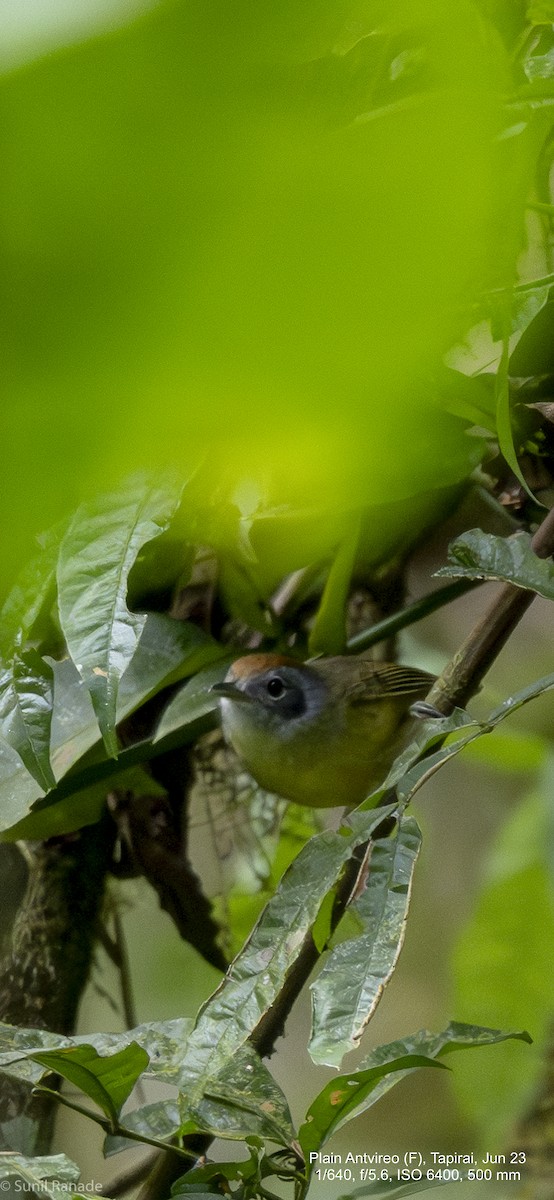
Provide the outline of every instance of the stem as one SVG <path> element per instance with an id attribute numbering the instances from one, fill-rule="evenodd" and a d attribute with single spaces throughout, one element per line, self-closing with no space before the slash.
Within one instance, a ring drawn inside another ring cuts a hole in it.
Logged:
<path id="1" fill-rule="evenodd" d="M 157 1139 L 122 1126 L 118 1121 L 113 1122 L 97 1113 L 70 1099 L 60 1091 L 38 1084 L 33 1089 L 34 1094 L 42 1094 L 54 1098 L 64 1106 L 84 1116 L 99 1125 L 106 1134 L 116 1137 L 122 1137 L 143 1144 L 151 1145 L 158 1150 L 168 1150 L 189 1162 L 195 1163 L 198 1158 L 198 1154 L 185 1148 Z"/>
<path id="2" fill-rule="evenodd" d="M 349 639 L 347 645 L 347 652 L 360 652 L 395 634 L 400 630 L 417 622 L 453 600 L 482 585 L 482 580 L 467 580 L 463 579 L 441 587 L 404 608 Z"/>
<path id="3" fill-rule="evenodd" d="M 100 1125 L 106 1134 L 114 1133 L 112 1124 L 108 1119 L 78 1103 L 70 1099 L 58 1090 L 50 1088 L 41 1084 L 37 1084 L 33 1089 L 33 1094 L 45 1095 L 53 1098 L 59 1103 Z"/>

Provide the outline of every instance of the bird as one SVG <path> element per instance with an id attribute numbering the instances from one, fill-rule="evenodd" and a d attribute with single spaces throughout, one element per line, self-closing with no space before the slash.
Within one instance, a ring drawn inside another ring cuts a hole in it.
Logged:
<path id="1" fill-rule="evenodd" d="M 363 656 L 323 657 L 305 662 L 275 653 L 253 653 L 234 660 L 224 680 L 212 686 L 212 691 L 219 697 L 223 734 L 259 787 L 298 804 L 318 808 L 359 805 L 383 779 L 405 740 L 412 702 L 425 696 L 436 677 L 420 669 L 391 663 L 377 662 Z M 420 704 L 412 715 L 441 716 L 428 705 Z"/>

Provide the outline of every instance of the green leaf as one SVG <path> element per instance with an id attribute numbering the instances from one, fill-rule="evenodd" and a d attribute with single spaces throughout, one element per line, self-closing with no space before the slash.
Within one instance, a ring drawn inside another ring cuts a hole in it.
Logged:
<path id="1" fill-rule="evenodd" d="M 24 566 L 5 601 L 0 614 L 0 652 L 4 658 L 9 659 L 15 647 L 22 647 L 32 632 L 38 619 L 49 600 L 54 598 L 56 570 L 56 563 L 61 537 L 66 525 L 61 524 L 37 537 L 42 550 Z"/>
<path id="2" fill-rule="evenodd" d="M 100 1056 L 92 1045 L 83 1044 L 65 1049 L 36 1052 L 31 1055 L 34 1061 L 54 1074 L 58 1074 L 76 1086 L 99 1107 L 111 1123 L 116 1123 L 122 1107 L 148 1063 L 148 1055 L 137 1043 L 133 1042 L 120 1051 L 108 1056 Z"/>
<path id="3" fill-rule="evenodd" d="M 188 1195 L 194 1192 L 198 1196 L 198 1184 L 217 1182 L 218 1186 L 214 1188 L 214 1192 L 206 1193 L 212 1196 L 228 1189 L 220 1187 L 222 1181 L 239 1180 L 260 1180 L 262 1162 L 265 1170 L 268 1174 L 270 1165 L 262 1147 L 255 1145 L 258 1139 L 250 1138 L 247 1143 L 250 1150 L 250 1156 L 247 1160 L 209 1162 L 192 1168 L 187 1174 L 173 1184 L 171 1194 L 173 1200 L 177 1200 L 178 1196 Z"/>
<path id="4" fill-rule="evenodd" d="M 105 495 L 81 507 L 72 520 L 61 545 L 58 564 L 59 610 L 61 624 L 70 654 L 89 691 L 107 752 L 111 757 L 118 755 L 115 728 L 118 687 L 121 678 L 133 658 L 146 621 L 146 615 L 131 613 L 126 604 L 128 575 L 142 546 L 162 532 L 167 527 L 179 504 L 182 486 L 173 475 L 135 476 L 120 493 Z"/>
<path id="5" fill-rule="evenodd" d="M 514 442 L 511 415 L 511 403 L 509 377 L 510 343 L 510 319 L 509 308 L 506 306 L 503 321 L 502 346 L 501 359 L 497 369 L 495 389 L 496 401 L 496 422 L 499 447 L 506 461 L 530 498 L 535 501 L 534 497 L 528 486 L 521 470 Z"/>
<path id="6" fill-rule="evenodd" d="M 298 1138 L 308 1165 L 310 1154 L 316 1151 L 355 1114 L 370 1106 L 372 1093 L 383 1078 L 391 1074 L 423 1067 L 442 1068 L 442 1064 L 424 1055 L 408 1054 L 378 1066 L 336 1077 L 327 1084 L 309 1107 L 304 1124 L 300 1127 Z"/>
<path id="7" fill-rule="evenodd" d="M 215 663 L 197 672 L 171 699 L 164 710 L 157 726 L 153 740 L 154 744 L 165 737 L 208 713 L 218 711 L 219 699 L 211 690 L 212 686 L 223 679 L 230 664 L 237 654 L 224 654 L 222 650 L 222 655 Z"/>
<path id="8" fill-rule="evenodd" d="M 54 803 L 46 804 L 42 807 L 38 807 L 2 834 L 0 841 L 35 840 L 39 841 L 66 835 L 98 821 L 105 808 L 108 783 L 104 781 L 62 797 Z M 137 766 L 121 772 L 117 777 L 118 787 L 133 793 L 137 796 L 163 794 L 163 790 L 143 768 Z"/>
<path id="9" fill-rule="evenodd" d="M 164 1025 L 140 1027 L 130 1032 L 141 1041 L 151 1056 L 145 1075 L 178 1087 L 180 1091 L 179 1101 L 162 1101 L 144 1106 L 126 1114 L 123 1123 L 124 1127 L 147 1136 L 166 1140 L 176 1134 L 203 1131 L 221 1138 L 239 1140 L 255 1135 L 290 1147 L 295 1136 L 287 1103 L 283 1093 L 251 1046 L 245 1044 L 228 1060 L 218 1074 L 204 1077 L 202 1090 L 197 1090 L 195 1102 L 191 1101 L 190 1060 L 185 1029 L 178 1038 L 178 1022 L 166 1022 L 168 1034 L 154 1035 L 157 1028 L 163 1031 Z M 113 1154 L 127 1148 L 130 1141 L 120 1134 L 116 1137 L 108 1136 L 105 1153 Z"/>
<path id="10" fill-rule="evenodd" d="M 554 599 L 554 565 L 551 560 L 539 558 L 533 551 L 529 534 L 520 531 L 506 538 L 484 533 L 478 529 L 472 529 L 461 535 L 450 544 L 448 550 L 448 566 L 440 568 L 434 575 L 445 577 L 464 577 L 472 579 L 491 579 L 510 583 L 518 587 L 531 590 L 548 599 Z"/>
<path id="11" fill-rule="evenodd" d="M 54 708 L 52 718 L 51 750 L 53 767 L 58 785 L 41 804 L 41 791 L 10 747 L 0 743 L 0 819 L 3 830 L 9 830 L 26 817 L 34 801 L 41 809 L 58 803 L 62 799 L 73 796 L 76 812 L 84 802 L 81 793 L 95 782 L 93 767 L 76 768 L 79 760 L 94 747 L 99 745 L 98 725 L 87 688 L 69 659 L 59 662 L 48 660 L 54 673 Z M 204 663 L 220 657 L 222 647 L 193 624 L 179 622 L 161 614 L 149 614 L 133 660 L 123 677 L 119 688 L 117 718 L 122 720 L 162 688 L 201 668 Z M 111 770 L 120 771 L 122 766 L 112 763 L 101 776 L 108 779 Z M 65 778 L 73 767 L 75 775 Z M 143 758 L 150 757 L 147 748 Z M 70 809 L 65 806 L 66 817 Z"/>
<path id="12" fill-rule="evenodd" d="M 429 1058 L 440 1058 L 453 1052 L 499 1044 L 511 1040 L 523 1041 L 529 1044 L 532 1040 L 526 1031 L 505 1031 L 451 1021 L 444 1031 L 434 1034 L 426 1030 L 421 1030 L 404 1038 L 379 1046 L 361 1061 L 358 1070 L 367 1070 L 407 1055 L 423 1055 Z M 372 1091 L 370 1105 L 365 1102 L 351 1112 L 349 1119 L 353 1119 L 377 1102 L 409 1073 L 409 1070 L 384 1077 Z"/>
<path id="13" fill-rule="evenodd" d="M 360 538 L 361 518 L 357 513 L 349 531 L 342 541 L 333 560 L 313 625 L 309 637 L 309 653 L 313 656 L 321 653 L 330 654 L 344 654 L 346 639 L 346 626 L 345 617 L 348 594 Z"/>
<path id="14" fill-rule="evenodd" d="M 184 1069 L 187 1075 L 190 1104 L 197 1104 L 207 1080 L 219 1075 L 233 1058 L 275 1000 L 329 889 L 333 887 L 340 872 L 357 845 L 366 840 L 385 817 L 396 809 L 389 805 L 378 812 L 359 814 L 355 831 L 345 828 L 340 832 L 325 831 L 310 840 L 286 872 L 274 897 L 269 901 L 245 947 L 231 965 L 224 981 L 204 1007 L 188 1043 Z"/>
<path id="15" fill-rule="evenodd" d="M 27 770 L 19 756 L 6 742 L 0 741 L 0 830 L 9 829 L 25 816 L 29 811 L 33 803 L 43 796 L 43 791 Z"/>
<path id="16" fill-rule="evenodd" d="M 289 1147 L 295 1136 L 287 1103 L 283 1093 L 250 1045 L 243 1045 L 227 1059 L 218 1073 L 205 1077 L 192 1102 L 190 1060 L 187 1044 L 193 1023 L 182 1018 L 169 1021 L 148 1023 L 121 1034 L 101 1034 L 71 1039 L 39 1031 L 0 1025 L 0 1069 L 37 1084 L 45 1071 L 58 1073 L 75 1084 L 100 1106 L 110 1121 L 115 1121 L 139 1074 L 180 1089 L 179 1101 L 166 1100 L 146 1105 L 125 1114 L 123 1128 L 164 1142 L 178 1132 L 205 1131 L 224 1138 L 241 1139 L 255 1133 Z M 106 1153 L 113 1154 L 128 1148 L 130 1142 L 121 1130 L 117 1136 L 107 1135 Z"/>
<path id="17" fill-rule="evenodd" d="M 71 1038 L 40 1029 L 27 1029 L 0 1022 L 0 1065 L 18 1077 L 37 1079 L 45 1072 L 39 1071 L 29 1056 L 36 1055 L 46 1050 L 75 1049 L 84 1044 L 88 1052 L 92 1048 L 105 1059 L 137 1043 L 145 1050 L 149 1059 L 144 1068 L 144 1073 L 152 1077 L 156 1076 L 166 1082 L 177 1085 L 181 1078 L 180 1066 L 183 1055 L 183 1046 L 193 1026 L 193 1020 L 185 1018 L 177 1018 L 166 1021 L 145 1023 L 121 1033 L 100 1033 Z"/>
<path id="18" fill-rule="evenodd" d="M 45 1182 L 64 1184 L 63 1193 L 73 1195 L 73 1190 L 69 1188 L 67 1184 L 77 1184 L 80 1177 L 80 1170 L 74 1163 L 63 1154 L 30 1158 L 17 1153 L 3 1153 L 0 1157 L 0 1181 L 15 1178 L 24 1181 L 27 1186 L 21 1192 L 34 1191 L 38 1194 L 54 1194 L 54 1189 L 48 1189 Z"/>
<path id="19" fill-rule="evenodd" d="M 364 1112 L 410 1072 L 423 1066 L 440 1065 L 437 1060 L 455 1051 L 493 1045 L 509 1040 L 532 1041 L 526 1031 L 504 1031 L 466 1024 L 450 1023 L 442 1033 L 435 1034 L 422 1030 L 403 1039 L 380 1046 L 364 1059 L 357 1071 L 331 1080 L 309 1108 L 306 1121 L 299 1131 L 299 1140 L 307 1158 L 348 1122 Z"/>
<path id="20" fill-rule="evenodd" d="M 217 441 L 224 472 L 247 480 L 277 476 L 275 504 L 295 494 L 379 493 L 403 486 L 422 461 L 428 489 L 443 475 L 465 474 L 473 445 L 460 428 L 449 434 L 449 453 L 428 407 L 424 438 L 403 434 L 417 374 L 444 345 L 454 307 L 474 282 L 513 258 L 503 233 L 507 183 L 489 144 L 502 98 L 506 53 L 470 2 L 457 7 L 455 18 L 440 5 L 401 8 L 393 61 L 385 57 L 380 85 L 390 103 L 376 110 L 369 97 L 376 79 L 367 49 L 338 55 L 347 9 L 318 1 L 304 23 L 287 4 L 267 17 L 242 5 L 231 30 L 225 5 L 217 39 L 210 10 L 156 4 L 148 20 L 43 60 L 3 80 L 4 102 L 10 116 L 6 169 L 13 183 L 2 209 L 8 264 L 21 268 L 18 304 L 5 304 L 7 394 L 29 396 L 64 434 L 64 472 L 54 471 L 26 406 L 29 428 L 13 430 L 18 452 L 11 474 L 35 482 L 26 505 L 44 505 L 44 480 L 58 498 L 101 471 L 109 477 L 122 463 L 209 452 Z M 414 63 L 414 51 L 425 56 L 413 82 L 408 68 L 393 78 L 387 68 Z M 364 16 L 365 43 L 393 46 L 383 30 L 377 38 Z M 50 117 L 59 105 L 75 116 L 71 128 Z M 367 445 L 380 445 L 383 425 L 388 435 L 385 453 L 367 454 Z M 175 152 L 183 130 L 195 124 L 197 135 Z M 375 119 L 357 123 L 361 97 Z M 140 63 L 149 65 L 148 103 Z M 336 456 L 341 431 L 349 453 Z M 398 165 L 412 182 L 407 196 Z M 48 372 L 37 347 L 48 349 Z M 410 101 L 393 107 L 398 91 Z M 371 379 L 371 403 L 366 403 L 366 381 Z"/>
<path id="21" fill-rule="evenodd" d="M 167 1142 L 184 1129 L 180 1106 L 177 1100 L 169 1099 L 151 1103 L 126 1114 L 119 1126 L 146 1139 L 154 1139 L 159 1142 Z M 125 1137 L 125 1132 L 121 1131 L 116 1135 L 108 1133 L 104 1141 L 103 1150 L 105 1156 L 109 1157 L 127 1150 L 136 1145 L 136 1139 Z M 191 1125 L 187 1132 L 196 1132 L 195 1126 Z"/>
<path id="22" fill-rule="evenodd" d="M 34 650 L 24 650 L 15 654 L 9 667 L 0 675 L 0 729 L 3 737 L 17 752 L 30 773 L 44 792 L 55 786 L 55 779 L 50 762 L 50 736 L 53 700 L 53 672 L 49 664 Z"/>
<path id="23" fill-rule="evenodd" d="M 295 1136 L 288 1104 L 283 1093 L 252 1047 L 247 1044 L 241 1047 L 217 1076 L 207 1082 L 202 1098 L 198 1103 L 185 1107 L 187 1118 L 192 1118 L 200 1129 L 222 1138 L 240 1139 L 253 1135 L 276 1142 L 282 1147 L 291 1147 Z"/>
<path id="24" fill-rule="evenodd" d="M 318 978 L 312 986 L 312 1035 L 308 1050 L 314 1062 L 338 1067 L 345 1054 L 356 1048 L 394 970 L 403 943 L 413 875 L 421 843 L 421 835 L 414 818 L 403 818 L 395 837 L 375 842 L 372 846 L 365 889 L 350 907 L 360 919 L 363 931 L 360 935 L 343 942 L 331 951 Z"/>

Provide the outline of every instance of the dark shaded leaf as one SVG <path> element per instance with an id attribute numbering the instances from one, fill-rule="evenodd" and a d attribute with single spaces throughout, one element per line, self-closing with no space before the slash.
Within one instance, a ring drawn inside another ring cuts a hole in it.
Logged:
<path id="1" fill-rule="evenodd" d="M 506 461 L 528 495 L 534 501 L 535 499 L 527 484 L 519 463 L 518 453 L 514 440 L 514 434 L 512 422 L 511 397 L 509 377 L 511 316 L 508 299 L 502 317 L 502 352 L 495 379 L 496 413 L 496 424 L 499 447 Z"/>
<path id="2" fill-rule="evenodd" d="M 44 840 L 65 835 L 97 822 L 105 808 L 107 787 L 106 782 L 100 782 L 89 787 L 62 797 L 54 803 L 46 804 L 42 807 L 37 807 L 3 834 L 2 841 L 35 840 Z M 141 767 L 131 768 L 117 775 L 118 787 L 138 795 L 150 795 L 164 792 L 148 773 Z"/>

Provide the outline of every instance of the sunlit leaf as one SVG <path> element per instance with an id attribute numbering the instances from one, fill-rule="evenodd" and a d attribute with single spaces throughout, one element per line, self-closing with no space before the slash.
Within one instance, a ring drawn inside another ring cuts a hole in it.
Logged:
<path id="1" fill-rule="evenodd" d="M 177 508 L 183 484 L 173 476 L 149 477 L 145 475 L 136 477 L 119 493 L 102 496 L 79 509 L 70 524 L 61 545 L 58 564 L 59 610 L 61 624 L 70 654 L 89 691 L 108 755 L 116 756 L 117 752 L 115 725 L 119 682 L 134 656 L 147 616 L 130 612 L 126 602 L 128 575 L 142 546 L 165 530 Z"/>
<path id="2" fill-rule="evenodd" d="M 225 654 L 213 664 L 197 672 L 170 700 L 163 712 L 154 735 L 154 743 L 207 713 L 218 711 L 219 699 L 211 690 L 213 685 L 223 679 L 231 662 L 237 654 Z"/>
<path id="3" fill-rule="evenodd" d="M 274 897 L 269 901 L 243 950 L 233 962 L 221 986 L 203 1008 L 195 1029 L 188 1040 L 186 1066 L 191 1104 L 196 1103 L 205 1081 L 219 1074 L 233 1058 L 275 1000 L 329 889 L 333 887 L 339 873 L 357 845 L 366 840 L 371 833 L 395 808 L 388 806 L 375 813 L 360 814 L 355 832 L 344 830 L 338 833 L 325 831 L 310 840 L 288 869 Z"/>
<path id="4" fill-rule="evenodd" d="M 498 277 L 511 278 L 521 239 L 506 239 L 506 224 L 517 225 L 523 198 L 497 160 L 491 134 L 497 130 L 511 62 L 489 16 L 467 0 L 450 9 L 437 2 L 396 7 L 384 30 L 369 5 L 353 21 L 351 6 L 314 0 L 305 11 L 289 4 L 269 9 L 240 3 L 231 11 L 221 2 L 158 4 L 148 18 L 12 73 L 2 81 L 8 189 L 2 199 L 4 247 L 4 365 L 6 400 L 14 414 L 5 446 L 6 531 L 12 560 L 42 511 L 73 504 L 79 489 L 145 463 L 192 460 L 215 449 L 221 475 L 263 486 L 269 477 L 273 504 L 311 505 L 324 494 L 331 512 L 347 495 L 356 505 L 405 498 L 416 470 L 420 492 L 466 479 L 478 453 L 464 426 L 424 399 L 414 403 L 414 383 L 442 353 L 459 304 Z M 34 481 L 19 504 L 22 479 Z M 64 470 L 51 468 L 58 453 Z"/>
<path id="5" fill-rule="evenodd" d="M 372 846 L 365 888 L 351 906 L 361 922 L 362 933 L 343 942 L 331 951 L 312 989 L 313 1019 L 309 1052 L 315 1062 L 338 1067 L 346 1054 L 357 1046 L 393 972 L 403 943 L 413 875 L 421 841 L 419 829 L 413 818 L 403 818 L 395 837 L 374 842 Z"/>
<path id="6" fill-rule="evenodd" d="M 61 537 L 66 526 L 61 525 L 40 535 L 37 540 L 42 548 L 22 569 L 5 601 L 0 614 L 0 650 L 3 657 L 10 658 L 14 649 L 23 647 L 43 609 L 54 594 L 57 559 Z"/>
<path id="7" fill-rule="evenodd" d="M 215 641 L 193 624 L 174 620 L 164 614 L 148 614 L 135 656 L 121 681 L 118 698 L 117 719 L 122 720 L 163 687 L 180 680 L 221 655 L 221 649 Z M 74 784 L 65 778 L 79 760 L 99 743 L 99 732 L 88 689 L 70 659 L 57 663 L 49 659 L 54 675 L 54 708 L 52 718 L 51 749 L 53 768 L 58 784 L 45 801 L 45 807 L 73 794 L 76 812 L 82 803 L 79 793 L 97 783 L 96 762 L 90 767 L 90 777 L 84 768 L 84 777 L 76 774 Z M 42 791 L 10 747 L 0 741 L 0 808 L 2 827 L 7 830 L 26 817 L 32 804 L 40 800 Z M 110 770 L 118 770 L 118 765 L 112 762 L 101 778 L 107 778 Z M 64 822 L 70 814 L 66 805 Z"/>
<path id="8" fill-rule="evenodd" d="M 439 576 L 502 580 L 522 588 L 533 590 L 547 599 L 554 599 L 554 565 L 551 560 L 539 558 L 533 551 L 529 534 L 521 530 L 507 538 L 485 533 L 478 529 L 473 529 L 456 538 L 448 547 L 448 565 L 434 573 Z"/>
<path id="9" fill-rule="evenodd" d="M 42 789 L 46 791 L 55 786 L 55 779 L 50 762 L 50 737 L 53 701 L 53 668 L 34 650 L 23 650 L 15 653 L 10 665 L 0 676 L 0 729 L 3 737 L 17 752 L 27 769 Z"/>
<path id="10" fill-rule="evenodd" d="M 550 24 L 554 24 L 554 4 L 553 0 L 530 0 L 527 6 L 527 18 L 533 25 Z"/>
<path id="11" fill-rule="evenodd" d="M 381 1080 L 390 1074 L 423 1067 L 441 1068 L 443 1065 L 433 1059 L 419 1054 L 409 1054 L 375 1067 L 337 1077 L 330 1081 L 309 1107 L 306 1117 L 306 1121 L 299 1130 L 298 1139 L 308 1163 L 310 1153 L 317 1150 L 336 1132 L 347 1122 L 354 1111 L 359 1112 L 371 1103 L 371 1094 Z"/>
<path id="12" fill-rule="evenodd" d="M 299 1140 L 307 1157 L 347 1123 L 368 1109 L 410 1072 L 421 1067 L 441 1065 L 437 1060 L 454 1051 L 494 1045 L 510 1040 L 532 1041 L 526 1031 L 504 1031 L 451 1022 L 443 1032 L 436 1034 L 423 1030 L 406 1038 L 379 1047 L 363 1060 L 358 1070 L 335 1078 L 328 1083 L 310 1107 L 306 1121 L 299 1131 Z"/>
<path id="13" fill-rule="evenodd" d="M 99 1107 L 110 1122 L 116 1122 L 122 1107 L 148 1063 L 148 1054 L 133 1041 L 122 1050 L 108 1056 L 100 1056 L 91 1045 L 83 1044 L 65 1049 L 35 1052 L 32 1056 L 34 1061 L 54 1074 L 59 1074 L 77 1087 Z"/>
<path id="14" fill-rule="evenodd" d="M 17 1153 L 3 1153 L 0 1157 L 0 1182 L 12 1179 L 23 1181 L 25 1185 L 20 1189 L 15 1186 L 14 1191 L 30 1192 L 37 1194 L 53 1194 L 56 1182 L 63 1186 L 59 1188 L 66 1194 L 73 1195 L 73 1190 L 70 1185 L 77 1184 L 80 1177 L 80 1169 L 63 1154 L 31 1158 Z M 2 1187 L 7 1190 L 5 1182 Z"/>

